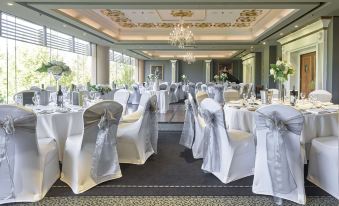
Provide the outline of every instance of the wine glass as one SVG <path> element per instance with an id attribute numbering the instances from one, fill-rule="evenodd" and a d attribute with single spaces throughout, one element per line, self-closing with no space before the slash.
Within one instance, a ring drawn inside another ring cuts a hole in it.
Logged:
<path id="1" fill-rule="evenodd" d="M 252 105 L 253 104 L 255 104 L 256 99 L 256 95 L 254 91 L 251 92 L 251 97 L 250 97 Z"/>
<path id="2" fill-rule="evenodd" d="M 302 92 L 301 91 L 300 96 L 302 100 L 303 105 L 304 104 L 305 98 L 306 96 L 304 92 Z"/>
<path id="3" fill-rule="evenodd" d="M 246 105 L 247 103 L 247 94 L 245 93 L 243 93 L 242 97 L 243 95 L 243 105 Z"/>

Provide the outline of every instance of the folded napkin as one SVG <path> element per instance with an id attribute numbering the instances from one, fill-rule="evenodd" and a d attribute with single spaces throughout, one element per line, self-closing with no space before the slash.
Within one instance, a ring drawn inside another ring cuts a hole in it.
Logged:
<path id="1" fill-rule="evenodd" d="M 312 104 L 306 103 L 304 104 L 298 104 L 297 103 L 296 108 L 300 110 L 306 110 L 311 109 L 315 106 Z"/>
<path id="2" fill-rule="evenodd" d="M 339 105 L 335 105 L 333 104 L 331 105 L 325 106 L 325 109 L 338 110 L 339 110 Z"/>
<path id="3" fill-rule="evenodd" d="M 229 104 L 242 104 L 242 100 L 231 100 L 233 101 L 229 101 Z"/>

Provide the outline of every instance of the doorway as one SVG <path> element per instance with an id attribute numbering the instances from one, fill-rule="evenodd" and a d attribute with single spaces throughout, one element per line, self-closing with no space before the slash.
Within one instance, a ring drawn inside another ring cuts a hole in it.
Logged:
<path id="1" fill-rule="evenodd" d="M 300 56 L 300 92 L 305 94 L 306 97 L 308 97 L 308 94 L 315 89 L 316 73 L 316 52 L 312 52 L 310 53 L 304 54 Z"/>

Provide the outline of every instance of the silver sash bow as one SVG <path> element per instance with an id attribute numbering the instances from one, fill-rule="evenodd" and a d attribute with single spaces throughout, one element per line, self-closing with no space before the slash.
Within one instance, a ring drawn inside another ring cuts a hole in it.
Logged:
<path id="1" fill-rule="evenodd" d="M 151 132 L 151 144 L 154 152 L 157 153 L 157 149 L 158 135 L 158 124 L 157 107 L 157 98 L 155 95 L 150 98 L 150 114 L 151 128 L 150 126 Z"/>
<path id="2" fill-rule="evenodd" d="M 220 155 L 219 142 L 218 137 L 216 131 L 218 122 L 217 121 L 218 118 L 217 115 L 223 114 L 221 110 L 221 112 L 211 113 L 207 110 L 200 110 L 200 112 L 204 119 L 206 126 L 204 130 L 203 157 L 203 168 L 204 168 L 208 171 L 219 172 L 220 170 L 220 162 L 221 160 Z"/>
<path id="3" fill-rule="evenodd" d="M 293 175 L 291 171 L 287 156 L 286 144 L 284 138 L 284 133 L 291 132 L 297 135 L 300 135 L 303 127 L 304 118 L 301 114 L 284 121 L 278 118 L 276 113 L 272 113 L 271 117 L 257 111 L 256 120 L 256 126 L 258 130 L 263 129 L 268 129 L 268 132 L 266 134 L 267 160 L 269 171 L 271 177 L 272 187 L 274 194 L 280 193 L 281 194 L 288 194 L 298 187 L 297 186 Z"/>
<path id="4" fill-rule="evenodd" d="M 119 120 L 114 117 L 114 115 L 109 110 L 105 109 L 104 114 L 98 114 L 93 111 L 86 111 L 84 119 L 85 121 L 85 128 L 93 125 L 94 124 L 98 124 L 99 129 L 96 140 L 95 148 L 92 157 L 91 176 L 96 182 L 101 176 L 105 176 L 106 170 L 100 168 L 108 168 L 106 164 L 111 164 L 112 157 L 109 155 L 114 155 L 111 150 L 116 146 L 116 140 L 111 137 L 115 135 L 112 132 L 112 126 L 118 124 Z M 108 153 L 106 158 L 105 147 Z M 117 156 L 112 158 L 118 158 Z M 105 161 L 106 159 L 107 157 L 107 161 Z"/>
<path id="5" fill-rule="evenodd" d="M 180 144 L 190 149 L 192 148 L 192 146 L 194 139 L 194 121 L 193 110 L 192 106 L 188 100 L 186 98 L 185 103 L 186 110 L 185 114 L 185 118 L 182 132 L 181 137 L 179 143 Z"/>

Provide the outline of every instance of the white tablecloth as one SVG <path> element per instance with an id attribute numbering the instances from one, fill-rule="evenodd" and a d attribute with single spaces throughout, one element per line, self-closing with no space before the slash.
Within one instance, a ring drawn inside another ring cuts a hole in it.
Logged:
<path id="1" fill-rule="evenodd" d="M 306 153 L 307 155 L 310 145 L 313 138 L 325 136 L 339 136 L 339 116 L 337 111 L 336 113 L 314 114 L 304 114 L 305 121 L 303 130 L 300 138 L 301 144 L 305 145 Z M 250 111 L 245 108 L 239 108 L 232 107 L 225 105 L 224 108 L 226 124 L 229 129 L 236 129 L 249 132 L 253 134 L 255 133 L 255 111 Z"/>
<path id="2" fill-rule="evenodd" d="M 55 139 L 57 143 L 59 155 L 59 160 L 62 161 L 63 153 L 65 144 L 67 137 L 78 134 L 82 134 L 83 130 L 83 112 L 81 111 L 76 112 L 70 111 L 72 112 L 64 113 L 38 114 L 37 115 L 37 134 L 38 138 L 51 137 Z"/>

